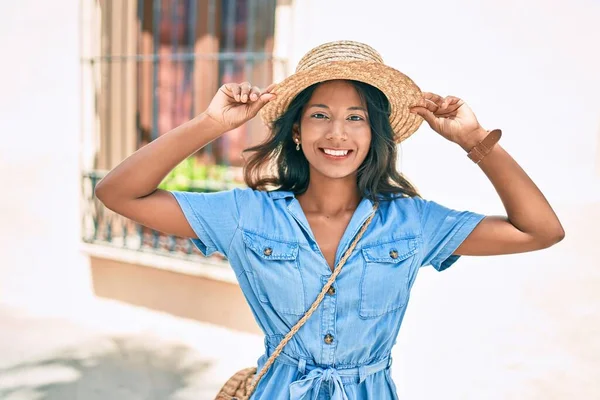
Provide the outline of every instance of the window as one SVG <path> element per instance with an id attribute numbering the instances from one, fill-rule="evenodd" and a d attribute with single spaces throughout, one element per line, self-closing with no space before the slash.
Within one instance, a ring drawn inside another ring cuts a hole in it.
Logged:
<path id="1" fill-rule="evenodd" d="M 107 0 L 91 1 L 96 7 L 92 20 L 95 26 L 90 26 L 98 49 L 83 61 L 94 70 L 96 108 L 99 136 L 95 167 L 99 169 L 110 169 L 133 151 L 204 110 L 220 85 L 226 82 L 247 80 L 259 86 L 271 84 L 273 63 L 282 61 L 273 59 L 273 45 L 275 0 L 149 0 L 131 1 Z M 240 153 L 242 149 L 262 138 L 264 134 L 261 123 L 238 129 L 215 142 L 201 153 L 205 163 L 241 166 Z"/>
<path id="2" fill-rule="evenodd" d="M 248 81 L 263 88 L 273 81 L 273 68 L 284 68 L 284 61 L 273 56 L 276 0 L 84 0 L 82 8 L 82 63 L 84 120 L 84 194 L 88 216 L 93 227 L 85 237 L 95 240 L 127 236 L 140 227 L 122 228 L 128 224 L 93 202 L 93 187 L 103 174 L 139 148 L 203 111 L 222 83 Z M 266 131 L 259 119 L 255 120 L 225 135 L 198 152 L 175 172 L 185 174 L 192 167 L 192 181 L 171 176 L 177 190 L 216 190 L 243 184 L 241 154 L 243 149 L 262 140 Z"/>

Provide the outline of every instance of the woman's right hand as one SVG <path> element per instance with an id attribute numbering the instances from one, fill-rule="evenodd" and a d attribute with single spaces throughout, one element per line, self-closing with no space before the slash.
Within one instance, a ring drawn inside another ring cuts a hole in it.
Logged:
<path id="1" fill-rule="evenodd" d="M 236 83 L 228 83 L 221 86 L 204 113 L 220 125 L 224 132 L 229 131 L 238 127 L 255 116 L 262 107 L 276 96 L 271 90 L 275 87 L 275 84 L 269 85 L 266 89 L 262 90 L 248 82 L 244 82 L 240 84 Z"/>

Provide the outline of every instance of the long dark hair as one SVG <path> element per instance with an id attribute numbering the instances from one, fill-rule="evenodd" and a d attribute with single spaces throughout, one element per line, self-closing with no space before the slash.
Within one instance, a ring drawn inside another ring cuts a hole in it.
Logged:
<path id="1" fill-rule="evenodd" d="M 245 183 L 251 188 L 258 190 L 282 190 L 302 194 L 307 190 L 309 183 L 309 163 L 302 151 L 296 151 L 292 136 L 294 124 L 299 124 L 304 106 L 308 102 L 319 82 L 305 89 L 295 97 L 286 111 L 273 123 L 269 137 L 261 144 L 245 149 L 244 153 L 251 152 L 244 168 Z M 350 80 L 367 108 L 372 137 L 369 152 L 357 172 L 357 185 L 362 196 L 374 201 L 393 198 L 399 195 L 413 197 L 420 195 L 408 180 L 396 169 L 397 149 L 393 138 L 394 133 L 389 122 L 390 108 L 388 98 L 378 89 L 365 83 Z"/>

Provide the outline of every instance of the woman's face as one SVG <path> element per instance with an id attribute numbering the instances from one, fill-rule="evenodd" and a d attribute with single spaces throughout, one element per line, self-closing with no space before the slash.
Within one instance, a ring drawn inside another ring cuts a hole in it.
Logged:
<path id="1" fill-rule="evenodd" d="M 367 109 L 353 85 L 346 81 L 340 80 L 323 82 L 314 91 L 312 96 L 303 109 L 299 126 L 295 126 L 293 137 L 295 142 L 299 141 L 302 149 L 310 165 L 311 178 L 319 174 L 329 178 L 343 178 L 354 175 L 368 154 L 371 141 L 371 131 L 368 119 Z"/>

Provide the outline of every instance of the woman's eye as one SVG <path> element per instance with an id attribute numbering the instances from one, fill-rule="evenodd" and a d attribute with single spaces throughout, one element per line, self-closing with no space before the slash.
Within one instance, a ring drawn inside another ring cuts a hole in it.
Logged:
<path id="1" fill-rule="evenodd" d="M 350 120 L 355 121 L 362 121 L 365 119 L 361 116 L 357 115 L 353 115 L 349 117 Z"/>
<path id="2" fill-rule="evenodd" d="M 310 116 L 317 119 L 323 119 L 327 118 L 327 116 L 321 113 L 316 113 Z"/>

